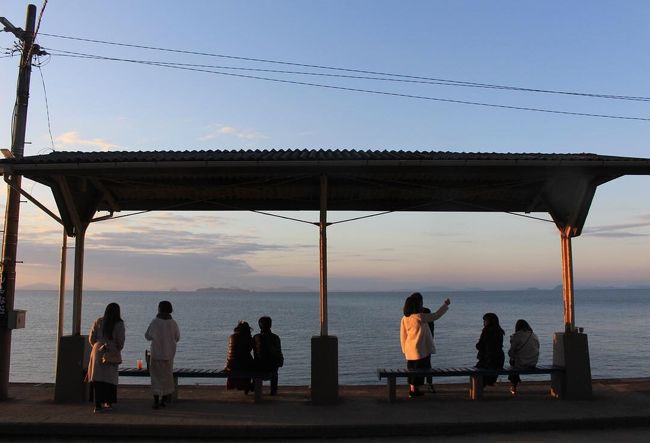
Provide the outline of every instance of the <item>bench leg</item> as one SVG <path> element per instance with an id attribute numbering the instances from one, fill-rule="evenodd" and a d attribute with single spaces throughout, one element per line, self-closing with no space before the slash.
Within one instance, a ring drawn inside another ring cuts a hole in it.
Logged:
<path id="1" fill-rule="evenodd" d="M 483 388 L 483 375 L 470 375 L 470 387 L 469 396 L 471 400 L 479 400 L 482 398 Z"/>
<path id="2" fill-rule="evenodd" d="M 391 403 L 396 401 L 396 377 L 387 376 L 388 399 L 390 403 L 391 401 Z"/>
<path id="3" fill-rule="evenodd" d="M 172 401 L 174 401 L 174 402 L 178 400 L 178 377 L 176 376 L 173 377 L 174 383 L 174 391 L 172 394 Z"/>
<path id="4" fill-rule="evenodd" d="M 262 379 L 260 378 L 255 378 L 254 381 L 254 402 L 258 404 L 261 400 L 262 396 Z"/>

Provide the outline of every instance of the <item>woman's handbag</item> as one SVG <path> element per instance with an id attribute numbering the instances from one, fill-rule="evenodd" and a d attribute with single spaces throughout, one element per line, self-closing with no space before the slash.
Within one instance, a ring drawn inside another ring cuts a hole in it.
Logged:
<path id="1" fill-rule="evenodd" d="M 118 364 L 118 365 L 122 363 L 122 359 L 120 351 L 111 347 L 104 345 L 103 349 L 104 351 L 101 360 L 102 364 Z"/>

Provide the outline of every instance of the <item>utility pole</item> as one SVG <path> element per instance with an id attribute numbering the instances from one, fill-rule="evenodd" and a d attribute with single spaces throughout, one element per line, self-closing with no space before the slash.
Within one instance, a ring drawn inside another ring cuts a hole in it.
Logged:
<path id="1" fill-rule="evenodd" d="M 8 187 L 6 204 L 5 227 L 2 249 L 0 292 L 0 401 L 8 400 L 8 393 L 11 347 L 11 330 L 8 323 L 9 316 L 13 315 L 15 291 L 15 271 L 19 221 L 20 195 L 16 188 L 21 186 L 21 176 L 13 176 L 14 187 Z M 34 34 L 37 10 L 35 5 L 30 4 L 27 9 L 25 30 L 14 27 L 5 17 L 0 17 L 0 22 L 4 27 L 4 31 L 13 33 L 22 43 L 22 52 L 18 75 L 16 105 L 13 113 L 12 140 L 11 152 L 14 158 L 22 159 L 24 150 L 32 59 L 33 55 L 43 55 L 38 45 L 34 45 Z"/>

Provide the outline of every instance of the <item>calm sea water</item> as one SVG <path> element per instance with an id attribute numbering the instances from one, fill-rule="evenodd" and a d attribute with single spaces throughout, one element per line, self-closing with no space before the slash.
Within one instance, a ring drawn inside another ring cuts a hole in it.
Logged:
<path id="1" fill-rule="evenodd" d="M 218 294 L 187 292 L 124 292 L 88 291 L 84 294 L 82 333 L 87 333 L 94 319 L 102 315 L 107 303 L 116 302 L 120 304 L 127 331 L 123 365 L 133 367 L 148 346 L 143 335 L 161 300 L 171 300 L 175 310 L 173 315 L 182 330 L 175 363 L 176 367 L 223 368 L 228 336 L 239 319 L 247 320 L 257 332 L 257 319 L 264 314 L 273 317 L 273 329 L 282 339 L 285 365 L 280 372 L 280 384 L 308 385 L 310 381 L 310 339 L 320 333 L 318 293 L 270 293 Z M 551 364 L 553 332 L 563 331 L 563 299 L 559 290 L 528 290 L 524 291 L 424 293 L 425 305 L 435 310 L 448 295 L 452 302 L 449 312 L 436 323 L 436 344 L 438 353 L 433 357 L 433 365 L 441 367 L 472 366 L 475 362 L 475 346 L 482 326 L 482 315 L 486 312 L 496 312 L 507 335 L 513 334 L 514 322 L 520 318 L 527 319 L 540 338 L 540 363 Z M 577 326 L 584 327 L 589 339 L 592 374 L 594 378 L 650 376 L 647 359 L 650 354 L 650 290 L 608 290 L 577 290 L 575 304 Z M 329 293 L 329 333 L 339 338 L 339 384 L 377 384 L 376 367 L 405 367 L 399 343 L 399 326 L 405 293 Z M 15 309 L 27 309 L 27 328 L 13 331 L 10 382 L 54 382 L 58 295 L 56 291 L 20 291 L 16 294 Z M 67 296 L 65 334 L 71 333 L 71 296 Z M 221 383 L 220 381 L 183 380 L 184 383 Z M 123 378 L 122 383 L 136 383 L 142 380 Z"/>

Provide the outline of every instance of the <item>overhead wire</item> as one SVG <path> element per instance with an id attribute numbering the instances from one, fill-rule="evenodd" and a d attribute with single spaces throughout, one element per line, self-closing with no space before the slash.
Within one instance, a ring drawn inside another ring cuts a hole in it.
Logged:
<path id="1" fill-rule="evenodd" d="M 196 68 L 172 65 L 162 62 L 155 62 L 133 59 L 127 59 L 86 54 L 77 54 L 84 58 L 132 63 L 205 73 L 242 78 L 253 79 L 288 84 L 307 86 L 329 89 L 405 98 L 450 103 L 496 108 L 565 115 L 639 121 L 650 121 L 650 118 L 629 116 L 568 111 L 509 105 L 451 99 L 411 94 L 366 89 L 291 80 L 225 72 Z"/>
<path id="2" fill-rule="evenodd" d="M 114 42 L 103 40 L 66 36 L 58 34 L 50 34 L 42 33 L 41 35 L 57 38 L 109 45 L 166 52 L 182 54 L 223 58 L 244 61 L 295 66 L 328 70 L 394 77 L 408 79 L 430 81 L 448 85 L 478 87 L 540 93 L 615 99 L 619 100 L 650 101 L 650 97 L 609 94 L 586 93 L 573 91 L 554 90 L 538 88 L 528 88 L 495 84 L 463 81 L 412 75 L 391 73 L 361 69 L 346 68 L 323 65 L 301 63 L 259 58 L 237 56 L 222 54 L 166 48 L 151 46 Z"/>

